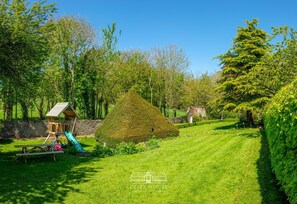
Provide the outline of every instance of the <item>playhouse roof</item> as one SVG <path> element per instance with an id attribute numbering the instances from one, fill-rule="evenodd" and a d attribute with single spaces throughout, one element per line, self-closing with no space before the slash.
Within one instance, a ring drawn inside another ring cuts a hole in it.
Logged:
<path id="1" fill-rule="evenodd" d="M 46 117 L 60 117 L 60 116 L 63 112 L 65 116 L 69 118 L 73 118 L 78 117 L 77 113 L 75 111 L 72 107 L 69 102 L 63 102 L 61 103 L 57 103 L 46 115 Z"/>

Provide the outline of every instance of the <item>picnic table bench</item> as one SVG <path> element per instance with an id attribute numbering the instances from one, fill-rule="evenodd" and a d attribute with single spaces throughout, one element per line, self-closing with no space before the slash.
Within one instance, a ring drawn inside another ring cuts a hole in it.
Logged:
<path id="1" fill-rule="evenodd" d="M 26 158 L 27 156 L 40 155 L 48 155 L 52 154 L 54 159 L 54 161 L 56 161 L 55 154 L 64 153 L 63 151 L 55 151 L 54 146 L 56 145 L 52 144 L 29 144 L 25 145 L 14 145 L 15 148 L 22 148 L 21 153 L 16 154 L 16 156 L 23 156 L 25 159 L 25 163 L 27 162 Z"/>

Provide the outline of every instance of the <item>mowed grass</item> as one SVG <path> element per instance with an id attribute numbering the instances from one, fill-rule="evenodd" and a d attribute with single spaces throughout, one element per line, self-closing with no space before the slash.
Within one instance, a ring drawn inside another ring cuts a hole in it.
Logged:
<path id="1" fill-rule="evenodd" d="M 234 121 L 221 122 L 180 129 L 180 136 L 176 138 L 169 138 L 160 142 L 160 148 L 133 155 L 118 155 L 102 159 L 91 157 L 82 157 L 65 154 L 56 156 L 58 161 L 54 162 L 51 157 L 29 158 L 27 165 L 15 158 L 15 144 L 33 143 L 39 143 L 43 140 L 11 140 L 2 145 L 2 153 L 0 157 L 0 203 L 141 203 L 280 203 L 282 197 L 275 186 L 275 181 L 271 171 L 269 160 L 269 153 L 266 140 L 257 129 L 235 129 Z M 145 184 L 133 185 L 130 180 L 132 172 L 148 172 L 163 172 L 166 176 L 167 182 L 159 185 Z M 85 149 L 91 151 L 96 143 L 94 138 L 79 138 Z"/>

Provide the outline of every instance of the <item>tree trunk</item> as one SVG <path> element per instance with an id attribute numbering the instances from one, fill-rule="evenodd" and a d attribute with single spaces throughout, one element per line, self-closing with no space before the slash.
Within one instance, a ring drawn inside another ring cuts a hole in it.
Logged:
<path id="1" fill-rule="evenodd" d="M 96 116 L 96 102 L 95 93 L 92 89 L 91 93 L 91 97 L 90 95 L 91 100 L 90 103 L 91 103 L 90 108 L 91 106 L 91 119 L 93 119 L 94 120 Z"/>
<path id="2" fill-rule="evenodd" d="M 47 105 L 46 112 L 49 112 L 50 111 L 52 107 L 51 104 L 50 97 L 48 97 L 47 100 Z"/>
<path id="3" fill-rule="evenodd" d="M 160 99 L 159 104 L 159 109 L 162 114 L 162 103 Z"/>
<path id="4" fill-rule="evenodd" d="M 13 105 L 12 101 L 8 99 L 7 103 L 6 101 L 5 110 L 5 116 L 6 116 L 5 120 L 12 120 L 13 110 Z"/>
<path id="5" fill-rule="evenodd" d="M 104 104 L 104 105 L 105 119 L 108 114 L 108 110 L 109 104 L 107 100 Z"/>
<path id="6" fill-rule="evenodd" d="M 28 120 L 29 119 L 28 110 L 28 106 L 26 102 L 22 100 L 20 100 L 22 114 L 23 116 L 22 115 L 23 120 Z"/>
<path id="7" fill-rule="evenodd" d="M 90 112 L 89 99 L 89 95 L 88 91 L 84 89 L 82 92 L 83 103 L 84 113 L 85 114 L 87 119 L 90 119 L 91 115 L 90 117 Z"/>
<path id="8" fill-rule="evenodd" d="M 40 119 L 43 120 L 45 118 L 44 111 L 44 99 L 43 96 L 40 100 L 39 104 L 35 103 L 36 107 L 37 107 Z"/>
<path id="9" fill-rule="evenodd" d="M 75 109 L 76 108 L 75 103 L 74 96 L 75 98 L 74 94 L 75 96 L 74 91 L 75 91 L 74 88 L 74 68 L 71 68 L 71 88 L 70 86 L 71 92 L 71 97 L 72 107 Z"/>
<path id="10" fill-rule="evenodd" d="M 149 83 L 150 95 L 150 101 L 152 105 L 153 103 L 153 91 L 152 82 L 152 78 L 150 75 L 149 79 Z"/>
<path id="11" fill-rule="evenodd" d="M 103 104 L 104 103 L 100 102 L 98 104 L 98 118 L 101 119 L 102 119 L 102 114 L 103 106 L 102 108 Z"/>
<path id="12" fill-rule="evenodd" d="M 251 110 L 247 110 L 249 111 L 246 111 L 246 116 L 247 122 L 249 127 L 254 127 L 254 122 L 253 115 Z"/>
<path id="13" fill-rule="evenodd" d="M 13 116 L 13 90 L 11 85 L 9 84 L 8 83 L 6 87 L 3 88 L 5 89 L 4 92 L 4 101 L 3 99 L 4 107 L 4 120 L 11 120 Z"/>
<path id="14" fill-rule="evenodd" d="M 153 103 L 153 88 L 150 87 L 150 99 L 152 105 Z"/>
<path id="15" fill-rule="evenodd" d="M 98 116 L 98 97 L 97 97 L 97 94 L 95 98 L 95 102 L 94 102 L 95 109 L 94 110 L 95 112 L 94 112 L 94 119 L 96 119 L 96 117 Z M 96 93 L 95 93 L 96 94 Z"/>
<path id="16" fill-rule="evenodd" d="M 63 73 L 64 76 L 63 77 L 64 81 L 63 82 L 64 86 L 63 84 L 63 95 L 64 101 L 70 102 L 69 101 L 69 90 L 70 86 L 69 77 L 69 72 L 68 59 L 66 58 L 67 59 L 63 59 L 64 63 L 64 67 L 65 69 Z"/>
<path id="17" fill-rule="evenodd" d="M 5 104 L 4 102 L 2 107 L 3 109 L 3 119 L 4 121 L 6 117 L 5 108 Z"/>
<path id="18" fill-rule="evenodd" d="M 100 119 L 102 119 L 103 113 L 102 114 L 103 110 L 103 96 L 101 96 L 103 95 L 99 96 L 98 101 L 98 106 L 97 110 L 98 108 L 98 113 L 97 117 Z"/>
<path id="19" fill-rule="evenodd" d="M 69 102 L 70 101 L 69 98 L 69 90 L 70 84 L 67 78 L 69 77 L 66 76 L 64 80 L 63 93 L 63 95 L 64 101 Z"/>
<path id="20" fill-rule="evenodd" d="M 15 105 L 16 103 L 15 110 L 15 119 L 19 118 L 18 117 L 18 106 L 17 108 L 18 104 L 18 99 L 17 95 L 17 91 L 16 89 L 15 100 Z"/>
<path id="21" fill-rule="evenodd" d="M 162 106 L 164 116 L 167 117 L 167 113 L 165 104 L 163 104 L 163 108 Z"/>

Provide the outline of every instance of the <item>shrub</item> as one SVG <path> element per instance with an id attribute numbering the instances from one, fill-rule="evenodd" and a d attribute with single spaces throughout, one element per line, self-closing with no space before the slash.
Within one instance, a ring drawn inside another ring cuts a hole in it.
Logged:
<path id="1" fill-rule="evenodd" d="M 264 125 L 268 140 L 271 153 L 271 161 L 274 172 L 281 185 L 288 197 L 290 203 L 297 203 L 297 133 L 297 79 L 293 83 L 281 89 L 278 93 L 274 98 L 271 103 L 266 109 L 264 115 Z"/>
<path id="2" fill-rule="evenodd" d="M 141 152 L 145 151 L 144 150 L 144 148 L 140 145 L 136 145 L 135 143 L 131 142 L 128 143 L 124 142 L 120 142 L 122 143 L 118 144 L 115 151 L 116 151 L 116 154 L 126 155 L 133 154 Z"/>
<path id="3" fill-rule="evenodd" d="M 114 154 L 114 150 L 112 148 L 105 146 L 105 147 L 100 143 L 95 146 L 93 151 L 92 154 L 94 156 L 102 158 L 110 156 L 113 156 Z"/>
<path id="4" fill-rule="evenodd" d="M 137 143 L 146 141 L 154 135 L 158 138 L 163 138 L 171 136 L 178 136 L 179 130 L 174 126 L 172 122 L 167 119 L 161 114 L 160 110 L 145 100 L 139 95 L 133 91 L 129 91 L 126 95 L 118 101 L 115 107 L 112 112 L 108 114 L 102 125 L 98 127 L 95 133 L 97 141 L 101 143 L 106 142 L 107 145 L 113 147 L 122 142 L 132 142 Z"/>
<path id="5" fill-rule="evenodd" d="M 151 149 L 155 149 L 160 147 L 160 145 L 158 140 L 154 135 L 152 138 L 148 140 L 145 144 L 146 148 L 150 150 Z"/>
<path id="6" fill-rule="evenodd" d="M 194 115 L 193 118 L 193 122 L 198 122 L 202 120 L 202 117 L 199 115 Z"/>
<path id="7" fill-rule="evenodd" d="M 175 125 L 178 129 L 190 127 L 195 126 L 199 123 L 195 122 L 193 123 L 187 123 L 175 124 Z"/>
<path id="8" fill-rule="evenodd" d="M 247 123 L 246 116 L 245 114 L 240 114 L 239 117 L 239 123 Z"/>

